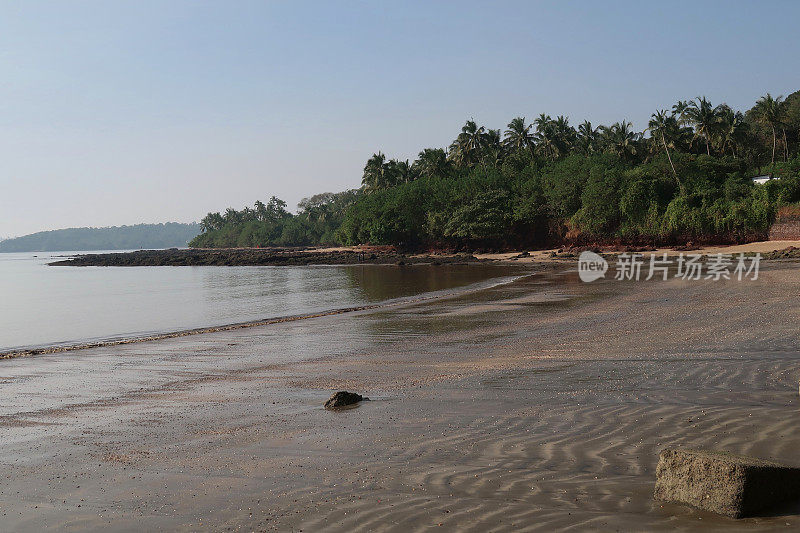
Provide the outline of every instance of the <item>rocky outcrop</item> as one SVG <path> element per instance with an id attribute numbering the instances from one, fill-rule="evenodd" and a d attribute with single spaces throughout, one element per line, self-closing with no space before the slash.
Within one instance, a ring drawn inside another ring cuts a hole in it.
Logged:
<path id="1" fill-rule="evenodd" d="M 800 259 L 800 249 L 793 246 L 791 246 L 780 250 L 776 250 L 771 252 L 766 252 L 761 254 L 762 259 Z"/>
<path id="2" fill-rule="evenodd" d="M 365 252 L 357 250 L 339 250 L 261 249 L 245 248 L 243 249 L 190 249 L 144 250 L 122 253 L 92 254 L 78 255 L 74 257 L 50 263 L 51 266 L 216 266 L 261 265 L 279 266 L 321 264 L 393 264 L 397 265 L 427 263 L 464 263 L 477 261 L 472 255 L 464 254 L 440 255 L 413 255 L 390 251 Z"/>
<path id="3" fill-rule="evenodd" d="M 327 409 L 336 409 L 352 405 L 365 400 L 370 400 L 358 394 L 346 391 L 339 391 L 334 394 L 325 402 L 324 407 Z"/>

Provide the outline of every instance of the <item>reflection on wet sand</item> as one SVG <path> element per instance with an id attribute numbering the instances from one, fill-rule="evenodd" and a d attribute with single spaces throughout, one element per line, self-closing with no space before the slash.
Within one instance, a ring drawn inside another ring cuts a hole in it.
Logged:
<path id="1" fill-rule="evenodd" d="M 455 289 L 494 277 L 507 275 L 508 267 L 477 264 L 303 266 L 287 267 L 261 266 L 224 267 L 212 266 L 189 267 L 48 267 L 48 256 L 36 258 L 30 254 L 3 254 L 0 258 L 0 293 L 4 297 L 0 310 L 0 354 L 19 351 L 158 336 L 169 333 L 322 312 L 337 309 L 372 305 L 387 299 L 406 298 L 423 292 Z"/>
<path id="2" fill-rule="evenodd" d="M 380 266 L 368 265 L 341 267 L 347 276 L 351 289 L 357 292 L 366 300 L 371 302 L 388 300 L 410 295 L 434 292 L 461 287 L 487 280 L 531 273 L 530 268 L 493 264 L 436 265 L 430 264 L 402 265 L 401 266 L 391 265 Z"/>
<path id="3" fill-rule="evenodd" d="M 76 275 L 75 282 L 64 295 L 34 303 L 26 292 L 26 283 L 6 296 L 3 334 L 0 338 L 0 359 L 13 357 L 161 339 L 247 327 L 373 308 L 402 299 L 436 297 L 440 292 L 474 288 L 478 283 L 506 281 L 515 272 L 530 272 L 525 268 L 511 268 L 498 265 L 464 264 L 416 265 L 380 265 L 289 267 L 159 267 L 103 268 L 96 270 L 66 268 L 47 271 L 53 275 Z M 21 272 L 29 274 L 37 265 L 18 260 L 23 266 Z"/>

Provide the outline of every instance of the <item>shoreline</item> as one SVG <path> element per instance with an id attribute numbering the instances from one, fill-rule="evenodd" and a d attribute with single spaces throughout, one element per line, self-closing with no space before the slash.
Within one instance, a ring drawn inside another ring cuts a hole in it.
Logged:
<path id="1" fill-rule="evenodd" d="M 8 351 L 0 351 L 0 360 L 89 349 L 118 346 L 130 344 L 148 342 L 209 333 L 213 333 L 301 320 L 346 313 L 376 309 L 392 304 L 377 304 L 335 309 L 318 313 L 305 314 L 222 325 L 188 329 L 129 338 L 61 345 L 53 345 L 36 348 Z"/>
<path id="2" fill-rule="evenodd" d="M 198 335 L 243 329 L 350 313 L 388 308 L 463 295 L 511 282 L 524 277 L 536 274 L 536 269 L 528 273 L 511 276 L 502 276 L 452 289 L 445 289 L 431 293 L 422 293 L 412 296 L 397 298 L 371 304 L 338 308 L 302 314 L 265 318 L 256 320 L 211 326 L 184 329 L 124 338 L 72 343 L 60 343 L 38 347 L 6 350 L 0 349 L 0 360 L 4 360 L 74 351 L 142 343 Z"/>
<path id="3" fill-rule="evenodd" d="M 297 250 L 233 249 L 202 249 L 199 257 L 214 258 L 215 266 L 239 265 L 235 262 L 225 263 L 225 257 L 261 257 L 263 261 L 294 261 L 309 255 L 312 262 L 301 265 L 328 266 L 371 265 L 388 267 L 439 264 L 502 264 L 524 268 L 530 272 L 523 276 L 545 271 L 566 270 L 576 267 L 575 260 L 584 248 L 477 254 L 466 260 L 464 255 L 431 254 L 401 255 L 374 247 L 340 247 L 332 248 Z M 38 346 L 0 350 L 0 360 L 140 343 L 269 325 L 347 313 L 373 310 L 391 306 L 445 297 L 441 295 L 422 297 L 418 296 L 405 297 L 398 302 L 392 301 L 330 309 L 317 312 L 272 317 L 224 324 L 109 338 L 84 342 L 68 341 Z M 669 256 L 685 253 L 713 254 L 720 253 L 761 253 L 767 261 L 800 259 L 800 241 L 764 241 L 742 245 L 712 246 L 685 251 L 668 248 L 636 250 L 644 255 L 665 253 Z M 169 249 L 97 254 L 83 254 L 49 264 L 59 266 L 160 266 L 148 261 L 154 258 L 180 258 L 182 251 L 194 256 L 198 250 L 180 250 Z M 341 263 L 314 263 L 313 260 L 328 260 L 344 256 L 348 261 Z M 609 259 L 619 254 L 619 250 L 603 251 L 599 252 Z M 372 253 L 377 257 L 370 262 L 358 262 L 359 258 Z M 402 257 L 405 261 L 398 264 L 387 260 Z M 477 290 L 465 287 L 455 293 Z M 280 266 L 301 266 L 293 263 Z"/>
<path id="4" fill-rule="evenodd" d="M 368 246 L 290 249 L 265 249 L 249 248 L 144 250 L 95 254 L 79 254 L 47 264 L 51 266 L 93 266 L 116 267 L 153 266 L 309 266 L 370 265 L 400 266 L 420 264 L 463 264 L 497 262 L 547 264 L 556 263 L 574 259 L 581 251 L 590 250 L 606 255 L 614 255 L 625 252 L 674 256 L 682 253 L 707 255 L 720 253 L 731 254 L 744 253 L 748 254 L 761 253 L 765 259 L 800 258 L 800 241 L 761 241 L 740 245 L 712 245 L 664 248 L 633 246 L 587 246 L 565 247 L 541 250 L 526 250 L 491 253 L 402 253 L 388 247 Z"/>

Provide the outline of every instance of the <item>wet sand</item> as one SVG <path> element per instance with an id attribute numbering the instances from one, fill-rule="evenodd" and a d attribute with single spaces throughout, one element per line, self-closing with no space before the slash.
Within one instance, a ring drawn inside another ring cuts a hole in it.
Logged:
<path id="1" fill-rule="evenodd" d="M 800 527 L 800 506 L 740 522 L 651 499 L 659 449 L 675 445 L 714 448 L 798 465 L 798 413 L 800 262 L 776 261 L 764 264 L 758 282 L 578 282 L 575 273 L 541 273 L 501 286 L 448 298 L 214 333 L 0 361 L 0 430 L 3 434 L 0 509 L 3 529 L 38 531 L 48 527 L 75 530 L 359 530 L 407 531 L 434 528 L 462 531 L 584 529 L 658 530 L 729 529 L 765 530 Z M 371 397 L 357 408 L 333 413 L 321 408 L 326 398 L 340 388 Z"/>

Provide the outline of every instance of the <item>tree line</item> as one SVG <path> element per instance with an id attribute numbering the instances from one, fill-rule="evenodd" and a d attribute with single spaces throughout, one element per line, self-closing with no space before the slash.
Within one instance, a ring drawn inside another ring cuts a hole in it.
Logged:
<path id="1" fill-rule="evenodd" d="M 724 104 L 715 105 L 703 96 L 654 112 L 644 130 L 638 132 L 628 120 L 596 126 L 586 120 L 574 128 L 567 117 L 541 114 L 530 123 L 524 116 L 512 119 L 504 129 L 489 129 L 469 119 L 447 148 L 424 148 L 413 162 L 388 158 L 379 151 L 366 161 L 360 190 L 321 194 L 301 202 L 297 216 L 286 212 L 284 203 L 273 197 L 267 205 L 257 202 L 255 207 L 210 214 L 202 221 L 203 234 L 191 243 L 200 246 L 248 246 L 370 243 L 452 248 L 477 247 L 496 248 L 601 241 L 672 243 L 686 240 L 728 242 L 764 238 L 779 206 L 800 202 L 798 142 L 800 135 L 800 90 L 785 99 L 766 94 L 744 113 Z M 754 186 L 751 177 L 765 173 L 783 178 Z"/>
<path id="2" fill-rule="evenodd" d="M 343 222 L 347 210 L 356 200 L 360 194 L 360 190 L 355 189 L 336 193 L 321 193 L 302 200 L 298 205 L 298 213 L 294 215 L 286 210 L 287 203 L 273 196 L 266 204 L 257 200 L 252 208 L 246 207 L 240 210 L 229 208 L 223 213 L 217 212 L 207 214 L 200 223 L 202 233 L 190 242 L 191 247 L 253 247 L 276 246 L 301 246 L 321 244 L 332 244 L 337 242 L 336 232 Z"/>

